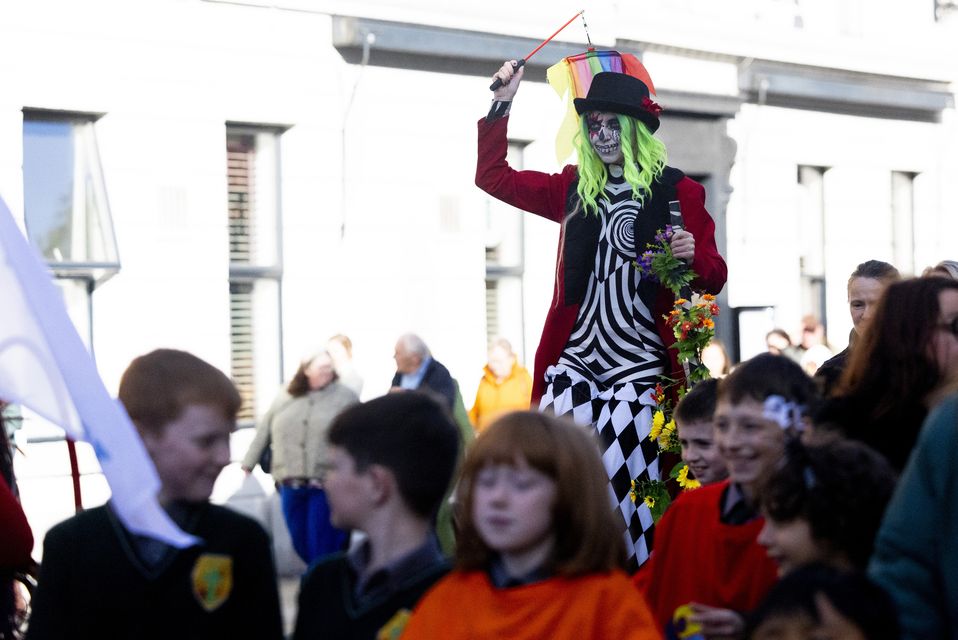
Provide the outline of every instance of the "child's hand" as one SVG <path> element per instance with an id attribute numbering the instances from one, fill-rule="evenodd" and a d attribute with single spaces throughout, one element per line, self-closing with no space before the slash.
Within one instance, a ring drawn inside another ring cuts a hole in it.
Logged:
<path id="1" fill-rule="evenodd" d="M 691 621 L 700 625 L 702 635 L 711 640 L 719 638 L 741 638 L 744 631 L 745 625 L 743 617 L 736 611 L 714 607 L 696 603 L 690 603 L 692 611 Z"/>

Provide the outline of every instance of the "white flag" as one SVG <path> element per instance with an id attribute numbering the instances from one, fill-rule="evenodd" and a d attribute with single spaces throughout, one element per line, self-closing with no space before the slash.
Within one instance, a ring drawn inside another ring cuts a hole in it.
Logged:
<path id="1" fill-rule="evenodd" d="M 63 428 L 71 438 L 91 443 L 112 492 L 112 505 L 123 524 L 130 532 L 151 537 L 180 548 L 196 544 L 198 540 L 180 530 L 160 506 L 156 497 L 160 484 L 159 477 L 135 428 L 122 406 L 110 397 L 90 356 L 69 317 L 58 292 L 40 258 L 21 233 L 4 201 L 0 198 L 0 354 L 0 398 L 20 404 Z"/>

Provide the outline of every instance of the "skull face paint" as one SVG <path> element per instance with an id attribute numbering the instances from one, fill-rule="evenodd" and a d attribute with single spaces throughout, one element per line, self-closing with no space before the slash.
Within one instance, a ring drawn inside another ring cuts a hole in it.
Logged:
<path id="1" fill-rule="evenodd" d="M 623 157 L 620 141 L 621 129 L 617 114 L 605 112 L 590 112 L 585 115 L 590 141 L 596 153 L 605 164 L 621 164 Z"/>

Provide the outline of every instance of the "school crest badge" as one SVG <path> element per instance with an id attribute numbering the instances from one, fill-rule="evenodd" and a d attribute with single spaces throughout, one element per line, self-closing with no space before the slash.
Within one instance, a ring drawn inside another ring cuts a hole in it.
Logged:
<path id="1" fill-rule="evenodd" d="M 228 600 L 233 586 L 233 560 L 229 555 L 215 554 L 202 554 L 197 559 L 191 574 L 194 596 L 202 607 L 209 612 L 214 611 Z"/>
<path id="2" fill-rule="evenodd" d="M 398 640 L 402 634 L 410 618 L 411 614 L 410 610 L 403 608 L 398 611 L 378 632 L 376 636 L 377 640 Z"/>

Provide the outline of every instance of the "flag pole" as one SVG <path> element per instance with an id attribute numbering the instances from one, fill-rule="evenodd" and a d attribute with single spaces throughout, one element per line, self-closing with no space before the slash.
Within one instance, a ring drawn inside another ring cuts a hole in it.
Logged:
<path id="1" fill-rule="evenodd" d="M 78 459 L 75 442 L 72 438 L 68 437 L 66 439 L 68 450 L 73 488 L 75 509 L 76 513 L 80 513 L 83 509 L 80 481 L 80 475 L 78 465 Z"/>

